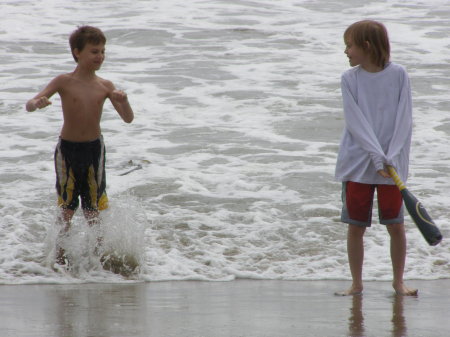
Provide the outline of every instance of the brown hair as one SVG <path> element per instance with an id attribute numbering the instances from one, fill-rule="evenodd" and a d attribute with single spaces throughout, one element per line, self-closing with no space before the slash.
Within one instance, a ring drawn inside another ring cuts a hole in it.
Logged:
<path id="1" fill-rule="evenodd" d="M 96 27 L 88 26 L 79 27 L 70 35 L 69 42 L 71 49 L 72 54 L 75 61 L 78 62 L 78 60 L 74 53 L 74 49 L 78 49 L 79 51 L 83 50 L 87 43 L 90 43 L 95 45 L 102 44 L 106 44 L 106 38 L 102 31 Z"/>
<path id="2" fill-rule="evenodd" d="M 348 27 L 344 33 L 344 39 L 345 43 L 351 42 L 362 49 L 370 55 L 372 61 L 378 66 L 384 67 L 390 58 L 390 47 L 388 35 L 386 28 L 382 23 L 371 20 L 362 20 L 354 23 Z"/>

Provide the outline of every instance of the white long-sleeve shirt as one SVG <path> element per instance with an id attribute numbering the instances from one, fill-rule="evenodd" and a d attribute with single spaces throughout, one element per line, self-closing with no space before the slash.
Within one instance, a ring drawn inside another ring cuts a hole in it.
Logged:
<path id="1" fill-rule="evenodd" d="M 335 176 L 338 181 L 350 181 L 371 184 L 394 184 L 391 178 L 384 178 L 377 173 L 378 170 L 383 169 L 385 164 L 394 166 L 403 182 L 407 180 L 412 129 L 412 102 L 409 78 L 405 69 L 400 65 L 390 62 L 382 71 L 374 73 L 368 72 L 359 66 L 350 69 L 342 74 L 341 81 L 345 126 L 339 149 L 336 167 Z"/>

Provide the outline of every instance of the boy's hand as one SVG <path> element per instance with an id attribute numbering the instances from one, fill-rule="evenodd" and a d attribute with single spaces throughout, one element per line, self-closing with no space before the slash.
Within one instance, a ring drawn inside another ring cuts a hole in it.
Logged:
<path id="1" fill-rule="evenodd" d="M 128 100 L 127 95 L 124 91 L 115 89 L 111 92 L 110 97 L 110 99 L 114 107 L 121 117 L 126 123 L 130 123 L 132 122 L 134 118 L 134 114 Z"/>
<path id="2" fill-rule="evenodd" d="M 52 104 L 50 100 L 45 96 L 40 97 L 35 99 L 32 99 L 27 105 L 27 110 L 30 112 L 34 111 L 37 109 L 41 109 L 47 106 Z"/>
<path id="3" fill-rule="evenodd" d="M 382 169 L 383 170 L 378 170 L 377 173 L 383 177 L 386 178 L 390 178 L 391 176 L 386 170 Z"/>
<path id="4" fill-rule="evenodd" d="M 127 101 L 127 95 L 124 91 L 120 90 L 114 90 L 111 94 L 111 100 L 113 100 L 119 103 L 123 103 Z"/>

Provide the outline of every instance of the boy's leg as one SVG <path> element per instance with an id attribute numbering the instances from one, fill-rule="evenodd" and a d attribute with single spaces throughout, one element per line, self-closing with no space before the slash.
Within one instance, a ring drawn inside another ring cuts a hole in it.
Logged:
<path id="1" fill-rule="evenodd" d="M 108 201 L 105 190 L 105 184 L 104 180 L 98 180 L 98 176 L 93 173 L 96 171 L 92 165 L 88 171 L 90 172 L 86 178 L 85 188 L 81 195 L 82 207 L 84 216 L 89 226 L 93 228 L 96 231 L 97 237 L 95 252 L 98 253 L 103 242 L 103 236 L 101 232 L 101 228 L 100 211 L 106 209 L 108 206 Z M 96 169 L 102 169 L 101 167 Z M 103 168 L 103 174 L 104 172 L 104 166 Z"/>
<path id="2" fill-rule="evenodd" d="M 93 226 L 99 224 L 99 211 L 106 209 L 108 206 L 108 199 L 106 195 L 106 183 L 105 160 L 105 147 L 102 136 L 100 138 L 90 143 L 85 150 L 85 155 L 87 159 L 85 162 L 84 173 L 80 183 L 81 185 L 81 202 L 85 218 L 90 226 Z"/>
<path id="3" fill-rule="evenodd" d="M 97 226 L 98 233 L 97 234 L 97 241 L 95 250 L 98 254 L 103 242 L 103 237 L 100 226 L 100 212 L 108 208 L 108 199 L 106 193 L 106 179 L 105 162 L 106 156 L 105 154 L 106 150 L 102 135 L 95 143 L 94 147 L 92 149 L 92 164 L 88 170 L 87 184 L 89 193 L 84 196 L 86 196 L 85 205 L 88 205 L 84 209 L 84 214 L 90 226 Z"/>
<path id="4" fill-rule="evenodd" d="M 73 161 L 66 159 L 72 156 L 70 144 L 64 140 L 60 139 L 56 147 L 54 155 L 54 159 L 56 178 L 56 188 L 58 199 L 58 205 L 60 209 L 60 213 L 57 219 L 57 224 L 60 228 L 56 245 L 56 262 L 63 265 L 66 264 L 65 250 L 61 246 L 62 239 L 70 229 L 73 216 L 78 206 L 78 191 L 77 193 L 75 174 L 70 163 Z"/>
<path id="5" fill-rule="evenodd" d="M 59 233 L 58 236 L 56 248 L 56 262 L 61 265 L 65 265 L 67 262 L 67 258 L 64 250 L 59 243 L 59 242 L 69 230 L 70 229 L 71 221 L 75 212 L 75 211 L 70 209 L 61 207 L 61 212 L 58 218 L 58 222 L 61 228 Z"/>
<path id="6" fill-rule="evenodd" d="M 352 277 L 352 284 L 350 288 L 339 295 L 354 295 L 361 294 L 363 290 L 362 271 L 363 267 L 364 253 L 364 244 L 363 239 L 366 227 L 349 224 L 348 226 L 347 241 L 347 248 L 349 264 Z"/>
<path id="7" fill-rule="evenodd" d="M 84 209 L 83 212 L 89 226 L 92 227 L 98 226 L 95 230 L 97 231 L 97 236 L 96 243 L 94 251 L 95 254 L 99 254 L 99 252 L 103 243 L 103 237 L 100 232 L 100 223 L 99 212 L 98 210 L 88 209 Z"/>
<path id="8" fill-rule="evenodd" d="M 348 290 L 334 294 L 344 296 L 361 294 L 363 290 L 362 274 L 364 255 L 364 234 L 367 226 L 370 226 L 372 213 L 372 208 L 374 189 L 373 185 L 363 184 L 351 182 L 344 182 L 343 187 L 342 196 L 343 202 L 342 221 L 348 223 L 347 242 L 347 248 L 348 258 L 352 279 L 352 285 Z"/>
<path id="9" fill-rule="evenodd" d="M 406 238 L 404 224 L 403 223 L 399 224 L 395 224 L 387 225 L 387 229 L 389 233 L 390 237 L 390 249 L 393 271 L 393 287 L 397 294 L 402 295 L 411 296 L 417 295 L 418 291 L 417 289 L 413 289 L 406 287 L 403 281 L 403 277 L 406 257 Z"/>
<path id="10" fill-rule="evenodd" d="M 60 206 L 61 212 L 58 218 L 58 223 L 61 227 L 60 233 L 65 233 L 69 231 L 71 225 L 71 221 L 75 212 L 76 211 L 67 208 L 61 207 Z"/>
<path id="11" fill-rule="evenodd" d="M 406 256 L 406 246 L 407 248 L 405 229 L 403 221 L 403 212 L 402 208 L 403 200 L 399 189 L 394 185 L 377 185 L 377 191 L 379 208 L 380 220 L 381 223 L 386 225 L 390 238 L 390 250 L 393 272 L 393 287 L 398 295 L 417 295 L 417 289 L 409 289 L 404 285 L 403 278 Z"/>
<path id="12" fill-rule="evenodd" d="M 91 227 L 99 224 L 99 210 L 85 209 L 83 211 L 85 219 L 87 220 L 89 226 L 91 226 Z"/>

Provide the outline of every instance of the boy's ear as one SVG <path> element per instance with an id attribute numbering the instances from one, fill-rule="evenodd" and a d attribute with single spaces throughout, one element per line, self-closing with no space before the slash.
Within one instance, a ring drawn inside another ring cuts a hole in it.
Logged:
<path id="1" fill-rule="evenodd" d="M 365 41 L 364 44 L 364 48 L 365 50 L 369 50 L 371 49 L 371 45 L 369 41 Z"/>
<path id="2" fill-rule="evenodd" d="M 76 62 L 78 63 L 79 56 L 80 52 L 78 48 L 74 48 L 72 51 L 72 53 Z"/>

